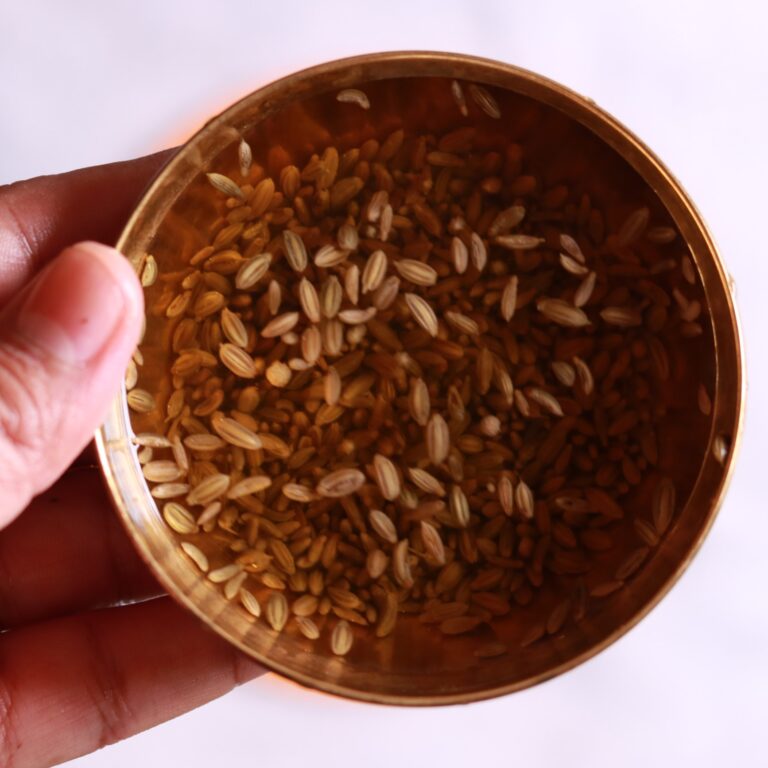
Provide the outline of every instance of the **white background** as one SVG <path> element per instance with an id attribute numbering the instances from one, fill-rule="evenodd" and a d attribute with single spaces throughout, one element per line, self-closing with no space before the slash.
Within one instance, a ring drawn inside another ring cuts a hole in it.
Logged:
<path id="1" fill-rule="evenodd" d="M 736 283 L 747 343 L 751 394 L 747 430 L 737 473 L 717 524 L 696 562 L 665 601 L 626 638 L 584 666 L 538 688 L 499 700 L 469 706 L 416 711 L 363 705 L 310 693 L 269 675 L 210 705 L 131 740 L 69 764 L 78 768 L 235 765 L 391 768 L 418 765 L 622 766 L 765 766 L 768 701 L 768 601 L 765 594 L 768 526 L 764 487 L 768 359 L 764 340 L 768 270 L 765 229 L 767 191 L 768 57 L 765 52 L 766 7 L 763 2 L 647 0 L 643 2 L 436 0 L 221 2 L 0 0 L 0 182 L 138 155 L 180 141 L 205 118 L 261 83 L 311 64 L 360 52 L 407 48 L 454 50 L 505 60 L 545 74 L 596 100 L 641 136 L 681 179 L 709 222 Z"/>

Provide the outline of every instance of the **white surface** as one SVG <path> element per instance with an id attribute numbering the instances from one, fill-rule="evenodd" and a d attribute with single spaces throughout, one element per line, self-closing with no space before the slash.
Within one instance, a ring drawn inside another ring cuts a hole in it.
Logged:
<path id="1" fill-rule="evenodd" d="M 501 59 L 538 71 L 592 97 L 640 135 L 681 179 L 709 222 L 735 280 L 749 352 L 749 418 L 740 463 L 721 515 L 700 555 L 671 595 L 627 637 L 586 665 L 536 689 L 488 703 L 446 709 L 402 710 L 366 706 L 306 692 L 269 676 L 195 712 L 131 740 L 70 764 L 79 768 L 182 765 L 334 766 L 490 765 L 561 766 L 764 766 L 768 764 L 763 737 L 768 701 L 768 610 L 765 597 L 768 526 L 763 490 L 768 362 L 764 338 L 768 257 L 760 230 L 765 214 L 768 61 L 763 33 L 768 17 L 763 2 L 598 1 L 460 2 L 253 2 L 206 3 L 141 1 L 106 3 L 3 0 L 0 9 L 0 182 L 136 155 L 181 139 L 202 119 L 258 84 L 310 64 L 359 52 L 411 48 L 455 50 Z"/>

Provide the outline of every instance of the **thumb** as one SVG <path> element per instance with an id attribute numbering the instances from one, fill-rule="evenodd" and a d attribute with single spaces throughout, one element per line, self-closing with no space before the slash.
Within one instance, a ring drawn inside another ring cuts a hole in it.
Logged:
<path id="1" fill-rule="evenodd" d="M 116 249 L 86 241 L 62 251 L 0 314 L 0 528 L 10 522 L 34 496 L 52 484 L 88 442 L 118 388 L 140 332 L 143 309 L 142 289 L 129 263 Z"/>

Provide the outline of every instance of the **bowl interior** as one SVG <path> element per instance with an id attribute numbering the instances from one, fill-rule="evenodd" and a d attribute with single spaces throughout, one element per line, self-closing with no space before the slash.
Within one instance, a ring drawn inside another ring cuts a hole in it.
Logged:
<path id="1" fill-rule="evenodd" d="M 695 266 L 697 287 L 703 306 L 701 336 L 664 338 L 670 371 L 657 394 L 667 413 L 658 438 L 658 464 L 626 498 L 626 517 L 613 531 L 616 547 L 596 556 L 588 585 L 606 582 L 638 543 L 631 520 L 649 516 L 658 477 L 672 477 L 678 493 L 674 523 L 638 573 L 623 588 L 610 596 L 589 598 L 584 618 L 541 642 L 521 649 L 520 640 L 551 611 L 557 597 L 545 587 L 535 606 L 519 606 L 480 635 L 447 638 L 415 619 L 400 622 L 393 636 L 372 643 L 360 633 L 352 653 L 341 659 L 330 653 L 327 639 L 314 644 L 293 630 L 277 634 L 263 621 L 255 621 L 200 573 L 179 550 L 177 536 L 166 526 L 144 481 L 130 434 L 161 429 L 163 414 L 150 414 L 130 422 L 124 396 L 116 401 L 98 439 L 105 474 L 120 513 L 140 551 L 168 591 L 225 637 L 268 666 L 306 684 L 360 698 L 399 703 L 448 703 L 486 697 L 530 685 L 570 667 L 606 646 L 647 612 L 675 580 L 697 548 L 710 525 L 726 483 L 741 414 L 741 361 L 732 301 L 716 252 L 695 210 L 670 175 L 630 134 L 590 103 L 535 75 L 491 62 L 438 54 L 394 54 L 335 63 L 289 77 L 254 93 L 212 121 L 175 156 L 154 183 L 123 233 L 119 246 L 135 262 L 151 251 L 164 273 L 182 269 L 221 225 L 221 212 L 212 201 L 202 170 L 235 175 L 238 142 L 244 136 L 253 148 L 254 160 L 275 178 L 288 161 L 301 166 L 330 144 L 345 150 L 403 127 L 407 133 L 442 134 L 467 123 L 477 127 L 477 147 L 501 152 L 512 142 L 524 147 L 523 172 L 536 175 L 541 194 L 563 185 L 576 203 L 586 194 L 603 215 L 607 232 L 616 232 L 631 211 L 645 205 L 654 225 L 675 227 L 680 234 L 673 244 L 658 247 L 673 260 L 689 253 Z M 160 373 L 169 367 L 170 328 L 152 308 L 167 306 L 162 279 L 147 294 L 149 322 L 143 345 L 142 388 L 160 390 Z M 468 118 L 461 117 L 451 93 L 452 78 L 489 85 L 501 108 L 502 120 L 493 120 L 473 106 Z M 340 87 L 361 87 L 370 98 L 370 110 L 341 108 L 335 97 Z M 511 650 L 496 658 L 477 658 L 478 642 L 503 640 Z M 225 539 L 199 538 L 212 563 L 224 562 Z M 701 384 L 712 398 L 711 413 L 703 415 L 696 401 Z"/>

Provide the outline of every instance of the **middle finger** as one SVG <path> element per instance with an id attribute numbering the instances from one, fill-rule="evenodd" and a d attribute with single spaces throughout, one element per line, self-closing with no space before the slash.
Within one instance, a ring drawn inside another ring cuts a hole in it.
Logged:
<path id="1" fill-rule="evenodd" d="M 71 469 L 51 488 L 36 498 L 14 523 L 0 533 L 0 630 L 76 612 L 144 599 L 161 594 L 162 590 L 132 546 L 109 502 L 98 469 L 77 465 Z"/>

